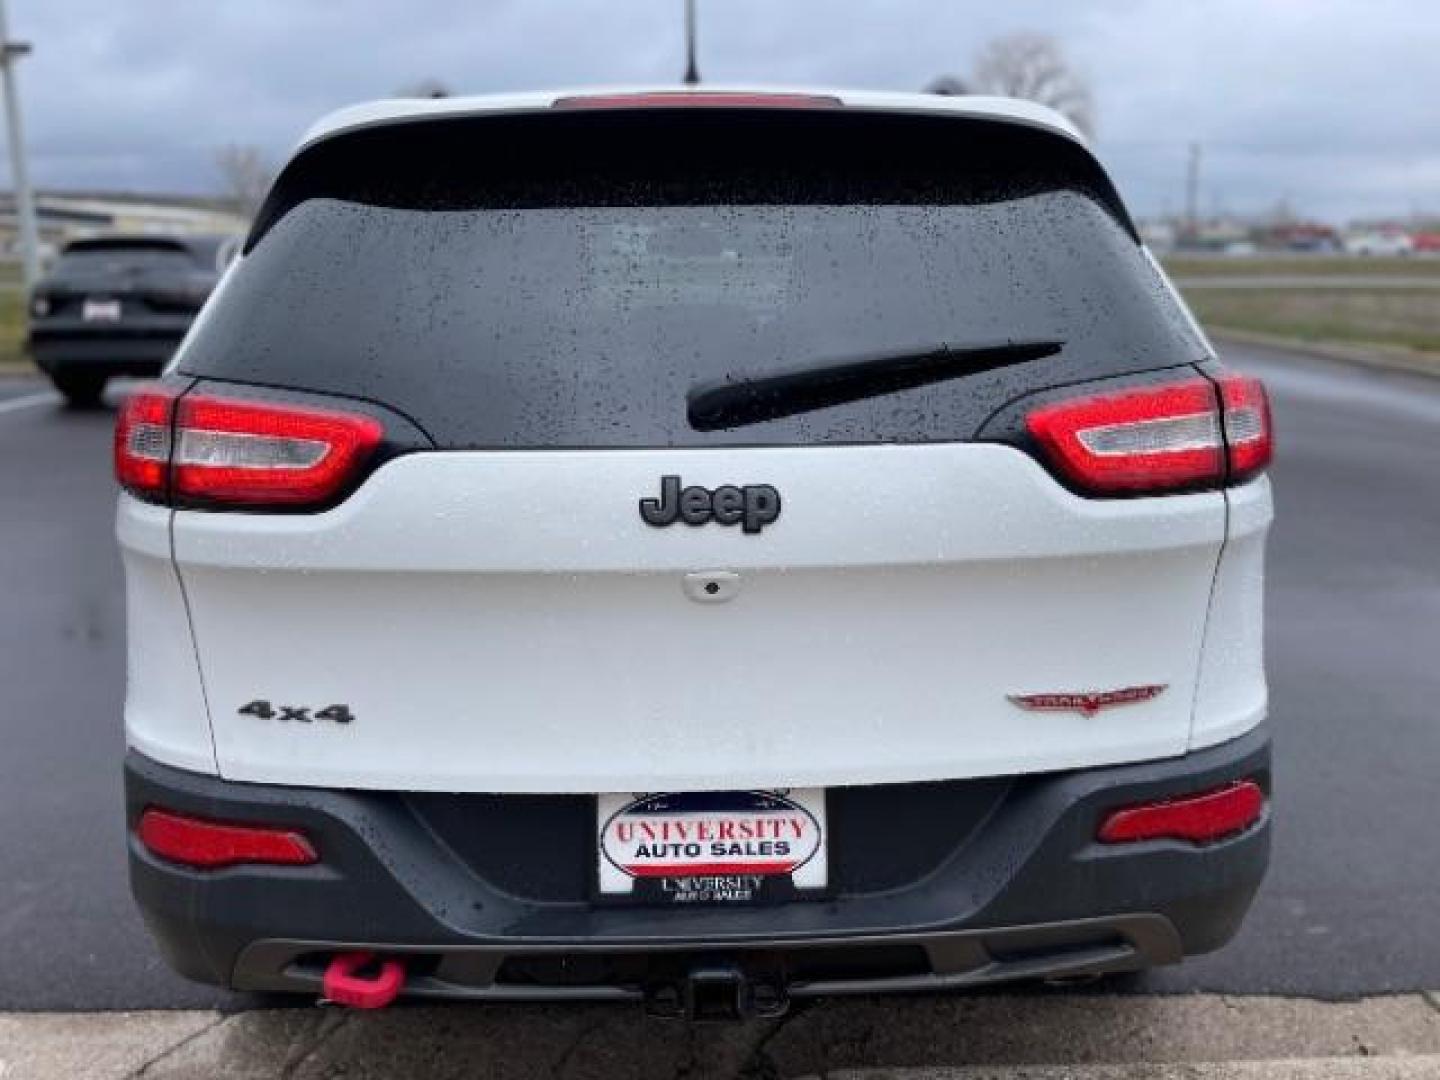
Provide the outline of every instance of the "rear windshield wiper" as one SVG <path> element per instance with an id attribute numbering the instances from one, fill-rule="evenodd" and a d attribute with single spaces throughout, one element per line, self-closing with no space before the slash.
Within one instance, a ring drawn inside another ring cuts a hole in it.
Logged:
<path id="1" fill-rule="evenodd" d="M 693 387 L 687 396 L 688 422 L 696 431 L 712 431 L 748 425 L 967 376 L 1058 354 L 1064 343 L 1057 341 L 1028 341 L 959 346 L 946 345 L 853 358 L 754 378 L 739 379 Z"/>

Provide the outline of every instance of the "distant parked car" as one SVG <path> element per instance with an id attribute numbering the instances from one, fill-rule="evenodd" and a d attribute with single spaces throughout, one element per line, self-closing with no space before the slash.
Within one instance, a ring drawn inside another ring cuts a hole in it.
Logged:
<path id="1" fill-rule="evenodd" d="M 1410 236 L 1404 233 L 1392 232 L 1368 232 L 1348 235 L 1344 241 L 1344 251 L 1348 254 L 1366 256 L 1401 256 L 1411 254 L 1415 247 Z"/>
<path id="2" fill-rule="evenodd" d="M 1288 251 L 1300 253 L 1331 254 L 1341 249 L 1338 241 L 1332 236 L 1313 234 L 1305 234 L 1291 237 L 1286 246 Z"/>
<path id="3" fill-rule="evenodd" d="M 110 236 L 74 240 L 65 246 L 50 273 L 36 286 L 30 301 L 28 346 L 34 360 L 71 404 L 80 408 L 97 403 L 109 378 L 118 375 L 157 376 L 188 329 L 239 244 L 236 237 L 214 235 L 192 236 Z"/>

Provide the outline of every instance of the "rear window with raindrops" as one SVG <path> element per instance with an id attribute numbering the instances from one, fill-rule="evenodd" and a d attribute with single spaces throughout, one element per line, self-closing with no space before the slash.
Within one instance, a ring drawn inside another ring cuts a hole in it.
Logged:
<path id="1" fill-rule="evenodd" d="M 439 124 L 341 137 L 304 153 L 282 175 L 232 279 L 179 358 L 180 370 L 213 378 L 360 397 L 401 410 L 446 448 L 571 448 L 941 441 L 972 438 L 989 415 L 1016 396 L 1047 386 L 1198 361 L 1206 354 L 1145 256 L 1107 180 L 1083 152 L 1059 137 L 1001 124 L 889 117 L 717 116 L 529 117 Z M 685 404 L 695 389 L 943 347 L 961 351 L 1019 342 L 1055 342 L 1056 349 L 1028 362 L 869 395 L 757 423 L 696 430 Z"/>

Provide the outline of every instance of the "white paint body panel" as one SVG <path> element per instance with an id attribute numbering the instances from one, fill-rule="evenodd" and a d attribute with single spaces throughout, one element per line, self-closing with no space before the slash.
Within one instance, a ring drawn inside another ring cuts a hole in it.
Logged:
<path id="1" fill-rule="evenodd" d="M 1264 667 L 1264 626 L 1263 607 L 1264 547 L 1273 515 L 1270 480 L 1262 478 L 1229 491 L 1229 535 L 1216 575 L 1204 643 L 1191 743 L 1192 748 L 1219 743 L 1243 734 L 1261 722 L 1267 713 L 1268 695 Z"/>
<path id="2" fill-rule="evenodd" d="M 122 493 L 117 510 L 117 524 L 126 584 L 127 650 L 127 691 L 124 711 L 127 745 L 150 757 L 189 770 L 214 774 L 218 770 L 205 700 L 180 582 L 171 554 L 170 525 L 173 514 L 169 509 L 148 505 Z"/>
<path id="3" fill-rule="evenodd" d="M 1227 521 L 1224 493 L 1135 500 L 1085 500 L 1068 493 L 1024 453 L 999 445 L 906 446 L 413 454 L 386 464 L 344 505 L 321 515 L 174 514 L 174 549 L 191 609 L 221 775 L 236 780 L 342 787 L 505 792 L 578 792 L 868 784 L 1077 768 L 1181 754 L 1189 747 L 1207 609 Z M 783 493 L 782 517 L 758 536 L 720 526 L 650 528 L 636 510 L 667 472 L 689 484 L 772 483 Z M 1169 685 L 1158 698 L 1093 715 L 1022 711 L 1007 694 L 1108 689 L 1152 682 Z M 252 699 L 313 707 L 345 702 L 357 717 L 351 725 L 265 721 L 236 711 Z M 725 603 L 700 603 L 685 591 L 685 574 L 721 570 L 738 575 L 737 594 Z"/>
<path id="4" fill-rule="evenodd" d="M 502 113 L 547 110 L 562 98 L 620 94 L 681 93 L 695 89 L 671 84 L 631 84 L 581 87 L 549 91 L 460 96 L 438 99 L 407 98 L 374 100 L 342 108 L 322 117 L 304 134 L 294 152 L 333 135 L 381 125 Z M 828 87 L 706 83 L 699 91 L 706 94 L 735 94 L 774 93 L 836 97 L 846 108 L 897 113 L 921 113 L 1006 122 L 1046 130 L 1083 144 L 1085 139 L 1065 116 L 1047 107 L 1024 99 L 982 95 L 949 96 L 929 94 L 847 90 Z"/>
<path id="5" fill-rule="evenodd" d="M 164 511 L 121 496 L 118 519 L 129 593 L 130 677 L 125 723 L 129 745 L 164 763 L 242 781 L 375 789 L 576 793 L 852 785 L 1072 769 L 1171 756 L 1243 734 L 1265 715 L 1260 623 L 1264 540 L 1272 511 L 1267 480 L 1223 493 L 1094 501 L 1073 496 L 1023 453 L 1000 445 L 950 445 L 412 454 L 384 465 L 346 503 L 324 514 L 280 515 Z M 672 472 L 691 485 L 773 483 L 784 495 L 782 517 L 758 536 L 717 525 L 656 529 L 641 523 L 636 504 Z M 678 89 L 673 85 L 369 103 L 324 118 L 296 149 L 346 131 L 436 118 L 548 109 L 559 96 Z M 994 119 L 1081 140 L 1058 113 L 1018 100 L 801 90 L 838 96 L 848 108 Z M 1165 683 L 1158 698 L 1090 715 L 1020 710 L 1008 695 L 1106 690 Z M 356 716 L 350 725 L 263 720 L 237 711 L 255 699 L 314 710 L 343 702 Z M 723 603 L 704 593 L 705 581 L 723 582 Z"/>

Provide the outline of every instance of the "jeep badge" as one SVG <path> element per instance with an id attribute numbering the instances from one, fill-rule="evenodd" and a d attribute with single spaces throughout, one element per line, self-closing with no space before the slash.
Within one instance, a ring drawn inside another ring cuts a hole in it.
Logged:
<path id="1" fill-rule="evenodd" d="M 728 526 L 740 523 L 745 533 L 757 533 L 778 518 L 781 510 L 781 496 L 776 488 L 767 484 L 738 486 L 724 485 L 712 491 L 701 486 L 682 487 L 679 475 L 662 476 L 660 496 L 656 498 L 642 498 L 639 502 L 640 517 L 648 524 L 657 527 L 669 526 L 678 520 L 695 527 L 711 521 Z"/>

